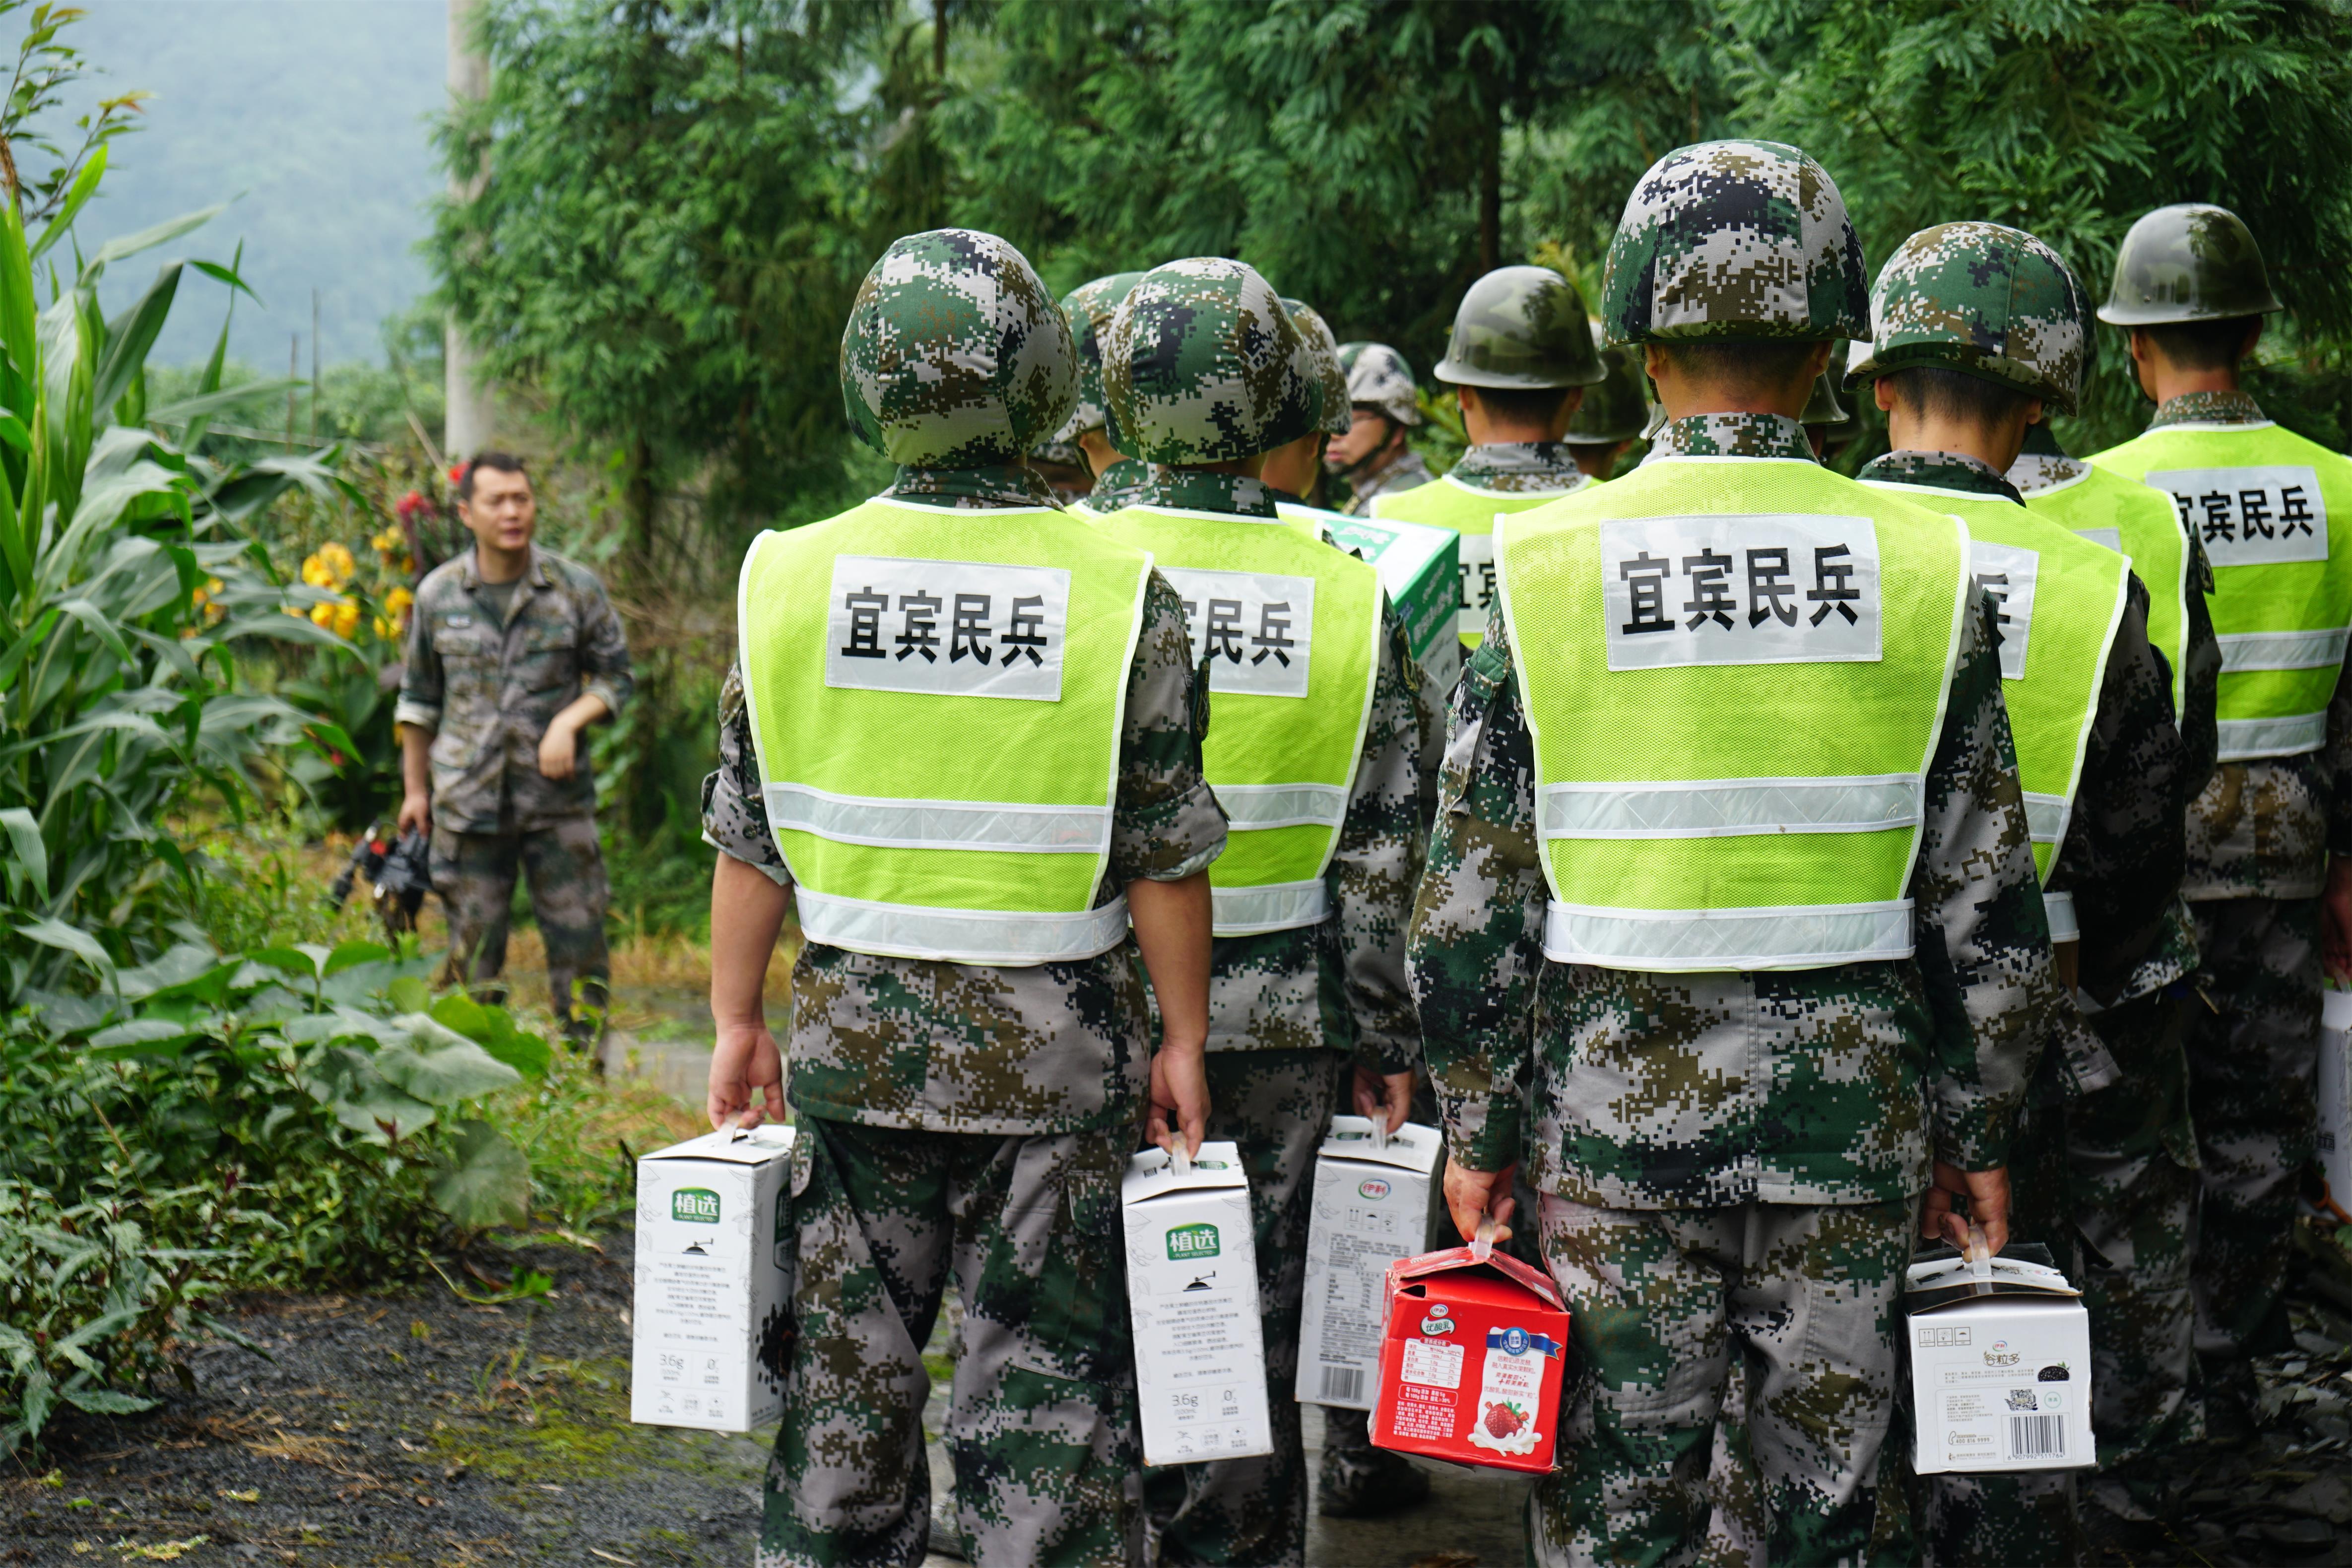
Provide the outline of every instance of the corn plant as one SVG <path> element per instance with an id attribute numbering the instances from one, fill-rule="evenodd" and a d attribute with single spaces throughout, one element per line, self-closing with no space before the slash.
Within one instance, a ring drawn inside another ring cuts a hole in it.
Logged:
<path id="1" fill-rule="evenodd" d="M 118 965 L 142 962 L 169 945 L 170 880 L 194 875 L 168 825 L 201 792 L 236 814 L 252 799 L 252 770 L 267 749 L 348 742 L 337 731 L 241 681 L 235 649 L 251 637 L 348 646 L 302 616 L 318 592 L 280 583 L 242 527 L 291 484 L 327 485 L 333 454 L 226 468 L 191 457 L 207 417 L 228 400 L 218 387 L 227 325 L 196 394 L 169 408 L 147 408 L 145 363 L 188 266 L 244 292 L 235 263 L 170 262 L 131 308 L 110 320 L 99 303 L 100 280 L 124 258 L 183 237 L 217 211 L 199 212 L 101 246 L 60 283 L 52 253 L 100 183 L 107 162 L 102 145 L 83 168 L 56 217 L 30 241 L 14 203 L 0 203 L 0 1005 L 68 985 L 77 967 L 108 986 Z M 176 446 L 149 422 L 186 424 Z"/>

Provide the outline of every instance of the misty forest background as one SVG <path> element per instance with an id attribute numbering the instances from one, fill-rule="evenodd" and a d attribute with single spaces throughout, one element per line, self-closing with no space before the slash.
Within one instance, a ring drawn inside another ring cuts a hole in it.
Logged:
<path id="1" fill-rule="evenodd" d="M 1964 216 L 2019 224 L 2057 245 L 2098 295 L 2131 218 L 2166 201 L 2219 201 L 2253 226 L 2290 313 L 2263 341 L 2255 389 L 2283 422 L 2340 449 L 2352 436 L 2352 14 L 2322 0 L 486 0 L 489 100 L 449 111 L 439 0 L 347 5 L 97 0 L 75 40 L 97 68 L 63 102 L 154 87 L 79 231 L 103 236 L 246 194 L 184 245 L 243 258 L 224 380 L 273 387 L 218 416 L 206 448 L 250 457 L 327 445 L 368 505 L 295 496 L 262 521 L 289 565 L 338 539 L 361 561 L 404 501 L 430 534 L 441 503 L 441 323 L 454 312 L 498 379 L 500 439 L 544 460 L 549 541 L 604 571 L 629 622 L 644 696 L 596 741 L 620 918 L 646 930 L 698 933 L 707 915 L 698 784 L 714 762 L 713 700 L 732 645 L 731 574 L 751 532 L 820 518 L 887 481 L 887 469 L 847 437 L 835 378 L 839 326 L 862 272 L 893 236 L 950 223 L 994 230 L 1022 247 L 1057 292 L 1100 273 L 1202 252 L 1240 256 L 1353 337 L 1392 342 L 1426 377 L 1462 288 L 1488 267 L 1535 258 L 1570 271 L 1594 300 L 1608 237 L 1634 177 L 1672 146 L 1730 133 L 1794 141 L 1830 167 L 1876 262 L 1914 228 Z M 302 830 L 358 827 L 390 803 L 388 700 L 362 713 L 357 685 L 341 714 L 360 745 L 276 800 Z M 2113 332 L 2103 330 L 2084 416 L 2058 425 L 2071 450 L 2090 451 L 2137 432 L 2146 411 Z M 226 291 L 197 280 L 152 353 L 159 383 L 200 374 Z M 1440 468 L 1459 449 L 1444 406 L 1421 437 Z M 1884 447 L 1874 426 L 1840 458 L 1850 469 Z M 452 174 L 483 177 L 471 201 L 441 195 Z"/>

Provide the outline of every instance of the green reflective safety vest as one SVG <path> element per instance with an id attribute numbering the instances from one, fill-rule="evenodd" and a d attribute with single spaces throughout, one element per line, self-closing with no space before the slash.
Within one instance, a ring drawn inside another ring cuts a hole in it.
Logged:
<path id="1" fill-rule="evenodd" d="M 1975 578 L 1997 601 L 2002 682 L 2037 873 L 2046 885 L 2071 817 L 2105 668 L 2126 605 L 2131 565 L 2118 552 L 2071 533 L 2003 497 L 1942 488 L 1866 481 L 1868 485 L 1951 513 L 1967 526 Z M 2044 896 L 2054 942 L 2080 937 L 2070 894 Z"/>
<path id="2" fill-rule="evenodd" d="M 2181 720 L 2185 697 L 2190 552 L 2175 511 L 2163 496 L 2105 469 L 2093 466 L 2079 477 L 2025 494 L 2027 510 L 2081 537 L 2124 553 L 2149 593 L 2148 636 L 2170 668 L 2174 719 Z"/>
<path id="3" fill-rule="evenodd" d="M 1915 946 L 1909 882 L 1923 819 L 1925 784 L 1973 590 L 1964 525 L 1797 458 L 1656 459 L 1630 475 L 1503 522 L 1500 591 L 1535 746 L 1538 835 L 1549 892 L 1543 950 L 1554 961 L 1642 971 L 1788 970 L 1908 958 Z"/>
<path id="4" fill-rule="evenodd" d="M 740 661 L 770 825 L 793 880 L 803 930 L 812 941 L 879 955 L 1010 966 L 1087 958 L 1118 944 L 1128 929 L 1125 898 L 1093 903 L 1108 862 L 1126 695 L 1151 565 L 1150 556 L 1049 507 L 962 511 L 877 499 L 827 521 L 759 536 L 747 555 L 739 585 Z"/>
<path id="5" fill-rule="evenodd" d="M 2326 711 L 2342 668 L 2352 616 L 2352 461 L 2268 422 L 2168 424 L 2089 459 L 2095 466 L 2169 494 L 2182 525 L 2196 533 L 2213 570 L 2212 614 L 2221 655 L 2217 707 L 2221 762 L 2297 754 L 2318 749 L 2326 740 Z"/>
<path id="6" fill-rule="evenodd" d="M 1460 535 L 1458 565 L 1461 585 L 1456 630 L 1465 648 L 1481 643 L 1496 595 L 1495 531 L 1497 515 L 1532 510 L 1599 484 L 1588 478 L 1580 485 L 1555 490 L 1507 492 L 1489 490 L 1456 480 L 1450 475 L 1411 489 L 1381 494 L 1373 499 L 1370 515 L 1377 520 L 1407 521 L 1453 530 Z"/>
<path id="7" fill-rule="evenodd" d="M 1099 525 L 1107 537 L 1149 552 L 1185 603 L 1194 661 L 1208 663 L 1213 718 L 1203 747 L 1204 772 L 1228 819 L 1228 847 L 1210 868 L 1214 933 L 1223 937 L 1318 924 L 1330 912 L 1324 874 L 1336 849 L 1367 728 L 1379 661 L 1381 592 L 1375 569 L 1276 519 L 1139 505 L 1113 513 Z"/>

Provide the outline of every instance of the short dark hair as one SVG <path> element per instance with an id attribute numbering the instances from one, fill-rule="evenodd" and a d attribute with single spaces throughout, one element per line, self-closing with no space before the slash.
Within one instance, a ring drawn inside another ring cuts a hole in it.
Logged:
<path id="1" fill-rule="evenodd" d="M 463 466 L 457 488 L 459 499 L 470 501 L 473 495 L 475 474 L 484 468 L 517 475 L 528 480 L 529 477 L 523 460 L 511 453 L 497 450 L 480 452 Z"/>
<path id="2" fill-rule="evenodd" d="M 2259 326 L 2262 317 L 2252 315 L 2228 318 L 2158 324 L 2144 328 L 2162 357 L 2179 370 L 2210 372 L 2233 369 L 2244 354 L 2250 332 Z"/>
<path id="3" fill-rule="evenodd" d="M 1995 426 L 2018 414 L 2032 399 L 2032 395 L 1973 374 L 1940 365 L 1914 365 L 1896 369 L 1884 376 L 1895 398 L 1910 414 L 1956 420 L 1980 426 Z"/>
<path id="4" fill-rule="evenodd" d="M 1666 340 L 1656 342 L 1666 359 L 1681 374 L 1726 386 L 1742 396 L 1788 390 L 1804 369 L 1811 355 L 1822 345 L 1814 340 Z"/>
<path id="5" fill-rule="evenodd" d="M 1555 417 L 1574 387 L 1527 388 L 1472 385 L 1477 399 L 1496 421 L 1510 426 L 1546 425 Z"/>

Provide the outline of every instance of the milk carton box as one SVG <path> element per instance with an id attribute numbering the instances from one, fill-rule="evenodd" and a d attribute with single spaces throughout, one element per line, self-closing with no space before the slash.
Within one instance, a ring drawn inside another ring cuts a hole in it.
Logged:
<path id="1" fill-rule="evenodd" d="M 1463 655 L 1456 629 L 1456 615 L 1465 599 L 1461 536 L 1451 530 L 1407 522 L 1352 516 L 1289 503 L 1276 503 L 1281 518 L 1373 564 L 1405 627 L 1409 647 L 1438 693 L 1450 692 L 1460 674 Z"/>
<path id="2" fill-rule="evenodd" d="M 1408 1122 L 1383 1142 L 1375 1142 L 1372 1122 L 1363 1117 L 1338 1116 L 1318 1152 L 1311 1196 L 1297 1396 L 1300 1402 L 1370 1410 L 1378 1380 L 1388 1300 L 1386 1277 L 1391 1263 L 1431 1250 L 1444 1211 L 1439 1173 L 1444 1159 L 1443 1135 L 1435 1129 Z"/>
<path id="3" fill-rule="evenodd" d="M 1462 1246 L 1394 1262 L 1387 1275 L 1389 1303 L 1379 1388 L 1369 1426 L 1374 1446 L 1469 1465 L 1543 1474 L 1552 1469 L 1570 1318 L 1554 1280 L 1506 1254 Z"/>
<path id="4" fill-rule="evenodd" d="M 1912 1365 L 1915 1424 L 1914 1467 L 1919 1474 L 2003 1472 L 2085 1468 L 2096 1463 L 2091 1422 L 2090 1346 L 2086 1309 L 2063 1275 L 2045 1263 L 2046 1250 L 2021 1245 L 1994 1258 L 1983 1278 L 1948 1247 L 1912 1264 L 1907 1273 L 1905 1302 Z"/>
<path id="5" fill-rule="evenodd" d="M 2323 1016 L 2316 1083 L 2318 1102 L 2317 1151 L 2327 1184 L 2327 1200 L 2339 1215 L 2352 1213 L 2352 994 L 2331 982 L 2323 994 Z"/>
<path id="6" fill-rule="evenodd" d="M 789 1225 L 787 1177 L 794 1129 L 766 1124 L 752 1130 L 713 1132 L 641 1157 L 637 1168 L 631 1420 L 739 1434 L 780 1419 L 797 1256 Z"/>
<path id="7" fill-rule="evenodd" d="M 1176 1172 L 1164 1150 L 1152 1149 L 1132 1156 L 1123 1181 L 1122 1201 L 1134 1349 L 1145 1463 L 1165 1465 L 1268 1455 L 1273 1448 L 1247 1179 L 1233 1142 L 1203 1142 L 1188 1173 Z"/>

